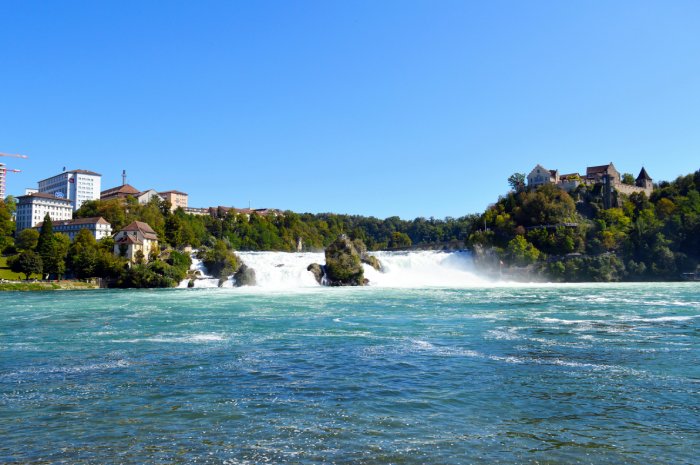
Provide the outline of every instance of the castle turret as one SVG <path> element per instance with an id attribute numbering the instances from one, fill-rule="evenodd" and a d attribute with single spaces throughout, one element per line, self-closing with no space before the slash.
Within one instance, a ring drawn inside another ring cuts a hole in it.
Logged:
<path id="1" fill-rule="evenodd" d="M 643 188 L 648 196 L 650 195 L 653 189 L 653 185 L 652 178 L 649 176 L 644 167 L 643 166 L 635 182 L 636 186 Z"/>

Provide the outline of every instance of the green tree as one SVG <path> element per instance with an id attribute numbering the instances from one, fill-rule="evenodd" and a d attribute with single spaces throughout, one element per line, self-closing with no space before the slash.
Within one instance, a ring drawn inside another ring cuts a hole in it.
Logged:
<path id="1" fill-rule="evenodd" d="M 389 243 L 389 248 L 404 248 L 411 247 L 412 242 L 409 236 L 405 233 L 399 231 L 392 233 L 390 242 Z"/>
<path id="2" fill-rule="evenodd" d="M 45 274 L 54 275 L 57 279 L 61 279 L 65 273 L 66 269 L 66 259 L 69 247 L 70 247 L 70 240 L 67 235 L 60 233 L 54 233 L 48 244 L 50 244 L 38 252 L 42 256 L 43 266 L 43 271 Z"/>
<path id="3" fill-rule="evenodd" d="M 524 173 L 520 173 L 516 172 L 511 175 L 508 179 L 508 183 L 512 190 L 519 192 L 525 188 L 525 184 L 526 176 Z"/>
<path id="4" fill-rule="evenodd" d="M 4 249 L 4 248 L 13 244 L 12 236 L 13 236 L 15 229 L 15 224 L 12 218 L 11 204 L 9 205 L 4 201 L 0 200 L 0 250 Z"/>
<path id="5" fill-rule="evenodd" d="M 535 246 L 530 243 L 522 236 L 518 235 L 509 242 L 506 251 L 506 257 L 509 262 L 510 263 L 517 266 L 525 266 L 533 263 L 537 261 L 540 255 L 540 251 Z"/>
<path id="6" fill-rule="evenodd" d="M 15 272 L 25 274 L 25 279 L 28 280 L 32 274 L 42 274 L 43 266 L 42 260 L 40 255 L 32 250 L 27 250 L 10 260 L 8 260 L 11 270 Z"/>
<path id="7" fill-rule="evenodd" d="M 624 173 L 621 180 L 623 184 L 630 185 L 635 185 L 635 180 L 634 176 L 630 173 Z"/>
<path id="8" fill-rule="evenodd" d="M 99 247 L 92 233 L 86 229 L 81 229 L 76 235 L 74 240 L 69 247 L 66 261 L 68 266 L 75 276 L 79 278 L 86 278 L 96 276 L 96 271 L 99 252 Z"/>
<path id="9" fill-rule="evenodd" d="M 37 250 L 40 255 L 42 255 L 42 259 L 48 254 L 52 245 L 53 237 L 53 230 L 52 221 L 50 215 L 47 213 L 44 218 L 41 228 L 37 244 Z"/>
<path id="10" fill-rule="evenodd" d="M 39 237 L 39 232 L 34 229 L 23 229 L 17 236 L 15 241 L 15 245 L 18 250 L 26 251 L 27 250 L 34 250 L 37 248 Z"/>

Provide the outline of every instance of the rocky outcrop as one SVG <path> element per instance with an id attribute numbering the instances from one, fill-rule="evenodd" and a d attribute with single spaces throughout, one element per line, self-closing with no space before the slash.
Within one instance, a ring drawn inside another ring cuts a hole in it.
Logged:
<path id="1" fill-rule="evenodd" d="M 242 264 L 238 269 L 234 275 L 234 284 L 236 287 L 247 286 L 254 286 L 257 284 L 255 270 L 251 268 L 244 264 Z"/>
<path id="2" fill-rule="evenodd" d="M 307 267 L 307 271 L 310 271 L 314 276 L 317 282 L 321 285 L 323 285 L 323 278 L 325 273 L 322 265 L 315 263 L 313 263 Z"/>
<path id="3" fill-rule="evenodd" d="M 325 249 L 326 266 L 315 263 L 308 266 L 307 270 L 311 272 L 319 284 L 331 286 L 360 286 L 369 284 L 369 280 L 364 277 L 363 263 L 368 264 L 377 270 L 382 272 L 382 266 L 377 258 L 368 254 L 365 244 L 359 239 L 352 241 L 343 234 Z"/>
<path id="4" fill-rule="evenodd" d="M 342 234 L 338 239 L 328 246 L 325 251 L 326 264 L 325 268 L 327 284 L 333 286 L 360 286 L 368 283 L 365 279 L 360 255 L 352 241 Z"/>
<path id="5" fill-rule="evenodd" d="M 360 239 L 356 239 L 353 241 L 353 245 L 357 251 L 360 256 L 361 262 L 367 264 L 371 266 L 378 271 L 382 271 L 382 266 L 380 261 L 374 256 L 368 254 L 367 247 Z"/>
<path id="6" fill-rule="evenodd" d="M 367 264 L 371 266 L 376 270 L 381 272 L 383 269 L 381 263 L 375 256 L 368 255 L 364 258 L 361 258 L 362 263 L 363 263 Z"/>

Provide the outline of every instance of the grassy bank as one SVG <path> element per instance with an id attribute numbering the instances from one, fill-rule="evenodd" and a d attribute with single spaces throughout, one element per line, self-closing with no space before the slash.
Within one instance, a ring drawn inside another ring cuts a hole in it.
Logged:
<path id="1" fill-rule="evenodd" d="M 19 281 L 9 282 L 4 282 L 0 283 L 0 291 L 40 291 L 63 290 L 74 290 L 97 289 L 99 288 L 98 284 L 67 280 L 65 281 L 56 281 L 48 282 L 40 281 L 36 282 L 28 281 L 17 282 Z"/>
<path id="2" fill-rule="evenodd" d="M 24 278 L 24 275 L 11 271 L 7 264 L 7 257 L 0 256 L 0 279 L 9 280 L 20 280 Z M 30 279 L 41 279 L 41 275 L 36 274 L 32 274 Z"/>

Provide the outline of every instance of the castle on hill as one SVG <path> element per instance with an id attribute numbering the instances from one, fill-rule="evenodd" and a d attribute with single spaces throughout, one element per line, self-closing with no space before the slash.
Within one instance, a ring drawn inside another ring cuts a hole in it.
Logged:
<path id="1" fill-rule="evenodd" d="M 527 181 L 528 187 L 533 188 L 545 184 L 553 184 L 569 192 L 573 191 L 581 185 L 589 185 L 602 184 L 607 191 L 615 190 L 623 194 L 644 193 L 649 197 L 653 189 L 653 184 L 652 179 L 643 166 L 636 179 L 634 185 L 623 183 L 622 178 L 612 162 L 606 165 L 587 167 L 585 176 L 578 173 L 573 173 L 560 175 L 558 170 L 549 170 L 539 164 L 527 175 Z"/>

